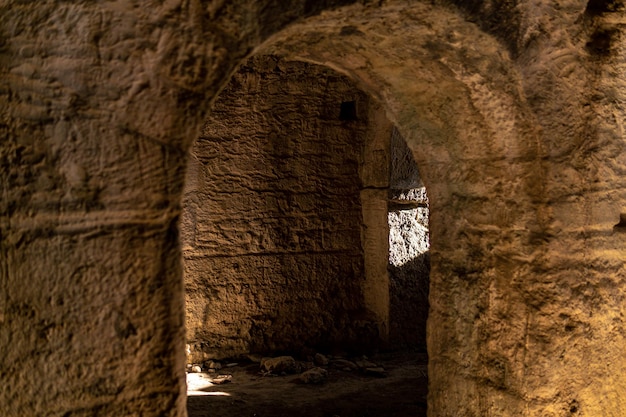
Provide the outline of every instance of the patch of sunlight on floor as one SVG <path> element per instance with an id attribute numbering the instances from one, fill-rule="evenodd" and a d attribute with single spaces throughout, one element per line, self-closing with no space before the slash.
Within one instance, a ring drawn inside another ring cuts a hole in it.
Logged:
<path id="1" fill-rule="evenodd" d="M 225 392 L 219 391 L 214 391 L 210 392 L 204 391 L 188 391 L 187 394 L 189 396 L 231 396 L 230 394 Z"/>
<path id="2" fill-rule="evenodd" d="M 226 392 L 220 391 L 209 391 L 207 390 L 217 385 L 211 382 L 211 378 L 208 374 L 200 373 L 187 373 L 187 396 L 230 396 L 230 394 Z"/>

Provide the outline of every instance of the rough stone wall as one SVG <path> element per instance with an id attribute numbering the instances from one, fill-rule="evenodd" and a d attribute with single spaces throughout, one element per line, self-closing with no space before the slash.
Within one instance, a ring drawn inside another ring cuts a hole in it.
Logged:
<path id="1" fill-rule="evenodd" d="M 265 38 L 293 20 L 342 2 L 338 1 L 153 1 L 33 1 L 1 0 L 0 5 L 0 352 L 0 409 L 5 416 L 184 416 L 185 411 L 183 290 L 177 232 L 187 147 L 197 136 L 209 104 L 239 61 Z"/>
<path id="2" fill-rule="evenodd" d="M 361 239 L 362 218 L 360 198 L 361 181 L 359 175 L 368 123 L 368 99 L 345 77 L 317 65 L 281 61 L 273 57 L 259 56 L 248 60 L 232 78 L 217 100 L 200 136 L 192 150 L 181 224 L 186 292 L 187 336 L 193 359 L 231 357 L 244 353 L 298 352 L 305 346 L 321 349 L 363 349 L 369 344 L 376 345 L 378 334 L 363 299 L 364 266 Z"/>
<path id="3" fill-rule="evenodd" d="M 428 328 L 429 370 L 429 412 L 431 416 L 625 416 L 622 394 L 626 389 L 624 302 L 626 287 L 623 257 L 624 169 L 624 7 L 616 1 L 389 1 L 354 6 L 319 16 L 277 33 L 285 24 L 336 2 L 204 1 L 29 2 L 6 0 L 0 2 L 0 280 L 0 340 L 1 410 L 11 416 L 184 415 L 182 288 L 175 234 L 187 147 L 197 136 L 208 105 L 238 62 L 274 32 L 272 50 L 341 70 L 381 102 L 413 151 L 429 191 L 431 210 L 431 305 Z"/>
<path id="4" fill-rule="evenodd" d="M 525 321 L 523 350 L 525 359 L 523 373 L 528 392 L 528 415 L 623 415 L 626 411 L 621 393 L 626 392 L 626 361 L 621 353 L 625 347 L 623 314 L 626 285 L 620 216 L 624 211 L 624 111 L 624 23 L 626 19 L 623 1 L 569 1 L 558 4 L 527 2 L 518 7 L 518 19 L 506 18 L 514 34 L 515 58 L 523 78 L 524 93 L 541 129 L 539 140 L 542 157 L 541 196 L 536 201 L 541 228 L 532 232 L 530 243 L 533 248 L 523 275 L 518 272 L 512 283 L 524 312 L 519 318 Z M 481 21 L 486 10 L 474 11 Z M 502 319 L 510 321 L 511 315 L 505 314 Z"/>
<path id="5" fill-rule="evenodd" d="M 390 347 L 394 349 L 409 349 L 421 352 L 426 352 L 426 326 L 429 308 L 429 290 L 430 260 L 428 234 L 428 221 L 427 208 L 417 208 L 413 209 L 397 209 L 389 212 L 390 245 L 389 260 L 389 271 Z M 423 201 L 421 194 L 418 198 Z"/>

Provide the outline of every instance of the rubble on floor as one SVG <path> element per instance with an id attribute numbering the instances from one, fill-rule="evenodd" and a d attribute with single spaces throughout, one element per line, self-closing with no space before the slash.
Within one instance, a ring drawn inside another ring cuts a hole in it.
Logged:
<path id="1" fill-rule="evenodd" d="M 261 357 L 255 354 L 250 354 L 238 359 L 243 364 L 259 363 L 258 375 L 265 377 L 284 377 L 290 375 L 297 375 L 292 381 L 301 384 L 321 384 L 326 382 L 330 372 L 340 372 L 359 373 L 365 376 L 382 377 L 387 376 L 385 368 L 364 356 L 349 359 L 342 356 L 325 355 L 318 352 L 312 352 L 306 356 L 306 360 L 298 361 L 292 356 Z M 202 391 L 214 385 L 224 384 L 233 380 L 232 375 L 224 374 L 216 375 L 220 370 L 239 366 L 240 362 L 229 362 L 225 365 L 216 360 L 209 360 L 201 364 L 187 364 L 187 377 L 188 391 Z"/>

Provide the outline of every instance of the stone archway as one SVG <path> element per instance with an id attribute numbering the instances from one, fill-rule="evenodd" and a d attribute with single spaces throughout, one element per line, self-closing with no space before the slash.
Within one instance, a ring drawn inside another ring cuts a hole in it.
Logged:
<path id="1" fill-rule="evenodd" d="M 391 158 L 391 177 L 389 191 L 388 216 L 389 232 L 389 257 L 388 264 L 390 288 L 390 342 L 399 348 L 407 348 L 423 354 L 426 350 L 426 323 L 429 307 L 430 270 L 429 207 L 427 190 L 422 182 L 418 167 L 414 160 L 412 152 L 397 130 L 393 129 L 390 142 Z"/>
<path id="2" fill-rule="evenodd" d="M 423 251 L 417 254 L 414 248 L 429 244 L 427 235 L 416 239 L 414 219 L 423 208 L 412 209 L 413 205 L 427 204 L 412 154 L 379 105 L 356 87 L 351 80 L 326 67 L 257 54 L 242 64 L 216 101 L 201 134 L 191 150 L 181 220 L 181 236 L 186 294 L 188 369 L 207 370 L 223 359 L 246 364 L 249 358 L 285 354 L 295 356 L 303 367 L 312 366 L 314 353 L 338 355 L 360 361 L 364 354 L 373 360 L 397 360 L 385 382 L 377 384 L 380 401 L 369 402 L 365 384 L 354 393 L 352 408 L 377 415 L 379 409 L 425 412 L 426 374 L 426 319 L 428 312 L 428 274 Z M 255 405 L 270 413 L 292 393 L 292 388 L 281 386 L 291 378 L 265 379 L 265 385 L 280 387 L 275 395 L 265 392 L 266 402 L 250 399 L 257 394 L 238 367 L 224 371 L 233 373 L 234 386 L 210 388 L 240 398 L 250 398 L 239 410 Z M 234 406 L 191 398 L 190 414 L 212 405 L 224 415 L 238 414 Z M 331 356 L 330 373 L 336 393 L 347 387 L 335 379 L 345 376 Z M 402 379 L 404 390 L 394 389 L 395 369 L 402 360 L 404 376 L 414 370 L 410 379 Z M 389 248 L 391 223 L 394 233 L 406 228 L 403 245 Z M 314 411 L 321 391 L 306 397 Z M 400 222 L 390 220 L 401 204 L 403 217 Z M 339 399 L 339 394 L 322 402 L 330 404 Z M 343 405 L 337 411 L 350 413 Z M 395 268 L 389 271 L 391 257 Z M 204 375 L 191 375 L 193 381 Z M 400 392 L 412 392 L 409 398 Z"/>
<path id="3" fill-rule="evenodd" d="M 348 78 L 322 66 L 258 55 L 244 62 L 219 97 L 198 141 L 194 144 L 187 174 L 181 229 L 186 289 L 187 337 L 190 364 L 248 354 L 299 353 L 306 348 L 321 349 L 324 353 L 338 352 L 369 353 L 380 348 L 411 347 L 426 351 L 425 324 L 428 311 L 428 277 L 419 279 L 417 272 L 426 273 L 429 266 L 403 265 L 417 262 L 414 246 L 428 246 L 428 236 L 406 236 L 409 249 L 397 246 L 389 253 L 389 206 L 402 204 L 414 218 L 418 215 L 412 204 L 426 204 L 424 189 L 412 190 L 420 179 L 411 153 L 378 104 L 354 86 Z M 395 280 L 390 280 L 388 268 L 391 257 L 398 258 L 394 264 Z M 403 228 L 412 228 L 405 218 Z M 390 296 L 398 301 L 390 306 Z M 419 195 L 420 203 L 412 202 Z"/>
<path id="4" fill-rule="evenodd" d="M 10 81 L 26 80 L 49 109 L 42 112 L 40 106 L 15 107 L 14 120 L 29 120 L 20 137 L 42 137 L 43 152 L 32 146 L 13 155 L 26 165 L 42 154 L 51 157 L 25 180 L 32 188 L 21 201 L 16 190 L 18 214 L 12 214 L 7 242 L 25 242 L 19 252 L 12 248 L 2 253 L 14 281 L 49 270 L 60 284 L 50 291 L 54 296 L 77 283 L 76 290 L 48 308 L 47 296 L 38 291 L 30 293 L 12 285 L 12 335 L 21 334 L 18 328 L 56 329 L 47 342 L 56 358 L 55 373 L 71 375 L 71 383 L 50 390 L 33 405 L 24 396 L 8 394 L 11 409 L 24 410 L 55 404 L 58 397 L 73 399 L 64 410 L 98 409 L 113 414 L 141 408 L 147 413 L 183 413 L 182 291 L 176 233 L 186 148 L 195 136 L 207 101 L 220 89 L 232 67 L 262 39 L 258 33 L 238 42 L 227 37 L 229 21 L 210 29 L 199 17 L 198 2 L 181 7 L 136 10 L 106 3 L 102 8 L 67 5 L 59 9 L 44 4 L 34 16 L 51 17 L 49 49 L 60 55 L 40 67 L 49 83 L 58 82 L 59 92 L 32 84 L 40 55 L 12 42 L 11 57 L 17 58 Z M 462 18 L 443 9 L 433 15 L 429 6 L 416 5 L 408 12 L 400 2 L 382 8 L 357 6 L 311 20 L 318 33 L 295 26 L 268 44 L 277 54 L 317 62 L 345 73 L 380 101 L 415 153 L 431 195 L 431 205 L 442 217 L 432 217 L 434 295 L 431 324 L 431 409 L 444 411 L 451 407 L 480 407 L 465 398 L 467 380 L 503 362 L 477 358 L 485 341 L 472 340 L 470 318 L 459 313 L 460 327 L 448 319 L 448 312 L 474 306 L 493 272 L 479 273 L 476 268 L 494 260 L 474 239 L 482 231 L 480 223 L 491 224 L 494 216 L 508 220 L 506 192 L 490 203 L 501 209 L 480 211 L 481 203 L 492 193 L 482 186 L 497 187 L 505 180 L 498 175 L 506 171 L 514 184 L 525 178 L 523 163 L 510 163 L 533 158 L 515 130 L 525 122 L 522 116 L 514 126 L 502 126 L 507 135 L 494 135 L 499 125 L 489 126 L 482 112 L 490 113 L 493 99 L 516 115 L 522 112 L 509 92 L 490 88 L 518 83 L 500 46 Z M 533 213 L 524 206 L 524 184 L 505 190 L 514 193 L 519 222 L 525 223 Z M 103 342 L 100 347 L 88 342 L 77 344 L 76 356 L 65 355 L 62 341 L 72 336 L 78 340 Z M 48 247 L 47 263 L 29 265 L 23 261 L 41 251 Z M 235 27 L 251 25 L 245 18 L 260 11 L 255 7 L 237 16 Z M 47 24 L 33 25 L 32 38 L 49 36 Z M 468 367 L 446 359 L 450 351 L 470 359 Z M 16 24 L 28 21 L 24 9 L 2 15 L 16 17 Z M 31 380 L 23 372 L 6 365 L 18 382 Z M 76 317 L 86 311 L 92 325 L 82 327 Z M 155 392 L 159 401 L 143 404 L 144 392 Z M 448 279 L 462 286 L 472 281 L 474 288 L 460 293 Z M 469 65 L 461 45 L 474 44 Z M 81 368 L 101 370 L 80 380 Z M 457 207 L 451 222 L 442 216 L 453 207 Z M 273 33 L 278 24 L 268 23 L 262 33 Z M 100 20 L 116 28 L 110 32 L 100 29 Z M 39 183 L 49 188 L 40 199 L 37 193 Z M 14 307 L 35 304 L 35 313 Z M 450 47 L 448 51 L 437 49 L 439 40 Z M 470 252 L 474 256 L 473 267 L 465 264 Z M 490 80 L 492 67 L 502 80 Z M 491 232 L 495 241 L 501 237 L 500 230 Z M 235 45 L 234 53 L 226 55 L 226 47 Z M 140 54 L 133 39 L 142 40 Z M 458 37 L 450 36 L 450 27 L 458 31 Z M 52 266 L 66 264 L 68 272 Z M 204 30 L 212 34 L 206 44 Z M 470 234 L 466 226 L 479 228 Z M 62 262 L 69 250 L 70 262 Z M 99 67 L 98 58 L 109 64 Z M 140 384 L 133 375 L 143 375 Z M 450 400 L 444 400 L 443 386 Z M 160 358 L 156 367 L 151 359 Z"/>
<path id="5" fill-rule="evenodd" d="M 431 385 L 429 403 L 432 414 L 525 415 L 576 413 L 623 415 L 624 378 L 623 295 L 625 291 L 620 218 L 624 200 L 623 160 L 624 86 L 622 8 L 612 2 L 521 2 L 495 7 L 489 2 L 449 6 L 450 2 L 397 2 L 349 6 L 300 23 L 278 33 L 264 52 L 327 65 L 349 76 L 380 101 L 414 153 L 430 192 L 432 260 L 429 342 Z M 1 373 L 7 382 L 0 396 L 2 408 L 16 415 L 78 415 L 103 414 L 184 415 L 182 288 L 176 227 L 183 184 L 186 149 L 195 138 L 210 103 L 241 59 L 290 22 L 343 2 L 295 1 L 292 7 L 263 2 L 26 2 L 7 0 L 0 4 L 0 105 L 2 116 L 0 229 L 2 234 L 0 319 Z"/>
<path id="6" fill-rule="evenodd" d="M 490 342 L 501 337 L 501 333 L 489 335 L 475 333 L 476 328 L 492 321 L 502 306 L 518 305 L 521 309 L 513 314 L 521 321 L 526 313 L 521 293 L 509 289 L 504 278 L 513 270 L 528 270 L 528 262 L 516 255 L 526 244 L 530 231 L 539 227 L 531 201 L 539 197 L 533 181 L 541 172 L 537 167 L 536 129 L 530 112 L 520 95 L 521 82 L 508 55 L 497 42 L 458 16 L 444 11 L 433 15 L 429 6 L 415 5 L 409 12 L 401 5 L 381 8 L 355 8 L 359 13 L 329 12 L 283 31 L 260 48 L 258 52 L 327 66 L 351 78 L 365 91 L 377 98 L 412 150 L 430 194 L 432 261 L 429 335 L 431 406 L 438 412 L 458 407 L 469 413 L 487 412 L 478 398 L 499 394 L 504 375 L 517 374 L 525 362 L 502 354 L 502 344 Z M 506 344 L 524 338 L 525 328 L 514 325 L 509 329 Z M 523 402 L 512 401 L 505 406 L 511 413 L 520 412 Z M 510 380 L 508 389 L 523 395 L 523 384 Z M 467 390 L 479 392 L 476 402 L 466 401 Z M 452 351 L 467 359 L 462 362 L 447 360 Z M 492 381 L 486 385 L 477 382 L 479 377 Z M 493 298 L 489 308 L 479 307 Z M 472 49 L 466 47 L 467 39 L 472 39 Z M 493 242 L 510 242 L 502 246 Z"/>
<path id="7" fill-rule="evenodd" d="M 181 227 L 185 270 L 188 341 L 194 363 L 252 353 L 268 355 L 283 352 L 298 354 L 306 348 L 325 351 L 358 350 L 364 353 L 381 344 L 386 328 L 377 324 L 389 318 L 380 317 L 368 298 L 366 287 L 375 280 L 365 259 L 361 239 L 363 233 L 372 233 L 363 222 L 362 208 L 369 200 L 363 195 L 373 178 L 386 173 L 373 172 L 365 147 L 369 149 L 379 127 L 373 122 L 380 109 L 345 77 L 321 66 L 257 55 L 246 61 L 235 74 L 216 102 L 200 137 L 191 150 L 192 159 L 188 173 Z M 346 114 L 345 105 L 352 102 L 352 113 Z M 369 285 L 385 286 L 386 281 Z"/>
<path id="8" fill-rule="evenodd" d="M 428 6 L 415 5 L 408 11 L 401 6 L 378 9 L 363 9 L 361 14 L 353 16 L 329 13 L 292 27 L 274 37 L 260 51 L 326 65 L 353 78 L 361 88 L 378 98 L 412 151 L 428 190 L 431 210 L 430 227 L 431 244 L 430 311 L 428 328 L 429 372 L 429 411 L 435 415 L 453 413 L 484 415 L 492 411 L 481 398 L 499 397 L 502 389 L 525 396 L 524 383 L 511 378 L 527 366 L 521 357 L 502 355 L 505 345 L 525 338 L 525 328 L 514 324 L 503 332 L 476 332 L 477 328 L 492 322 L 501 309 L 516 305 L 520 308 L 510 313 L 514 322 L 523 321 L 527 310 L 521 293 L 511 290 L 505 278 L 514 270 L 523 271 L 529 268 L 528 262 L 514 254 L 526 246 L 530 231 L 538 227 L 532 200 L 539 197 L 533 181 L 541 174 L 537 162 L 536 129 L 530 112 L 520 95 L 521 81 L 506 53 L 497 42 L 453 14 L 434 15 Z M 521 415 L 526 404 L 510 398 L 503 402 L 502 415 Z M 468 400 L 467 392 L 476 392 L 476 401 Z M 467 39 L 472 39 L 472 49 L 466 46 Z M 451 355 L 464 360 L 450 360 Z"/>

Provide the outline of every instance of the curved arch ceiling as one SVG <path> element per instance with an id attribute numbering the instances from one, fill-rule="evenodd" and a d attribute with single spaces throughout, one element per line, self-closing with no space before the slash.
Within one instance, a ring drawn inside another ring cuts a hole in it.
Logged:
<path id="1" fill-rule="evenodd" d="M 270 54 L 325 65 L 349 76 L 364 90 L 380 101 L 416 156 L 435 207 L 447 203 L 451 195 L 457 194 L 481 198 L 494 195 L 519 202 L 521 197 L 538 192 L 531 184 L 537 181 L 536 159 L 539 152 L 536 123 L 524 100 L 519 76 L 503 45 L 460 16 L 448 10 L 429 5 L 401 2 L 394 2 L 381 8 L 356 5 L 324 13 L 292 26 L 276 35 L 257 50 L 256 54 Z"/>

